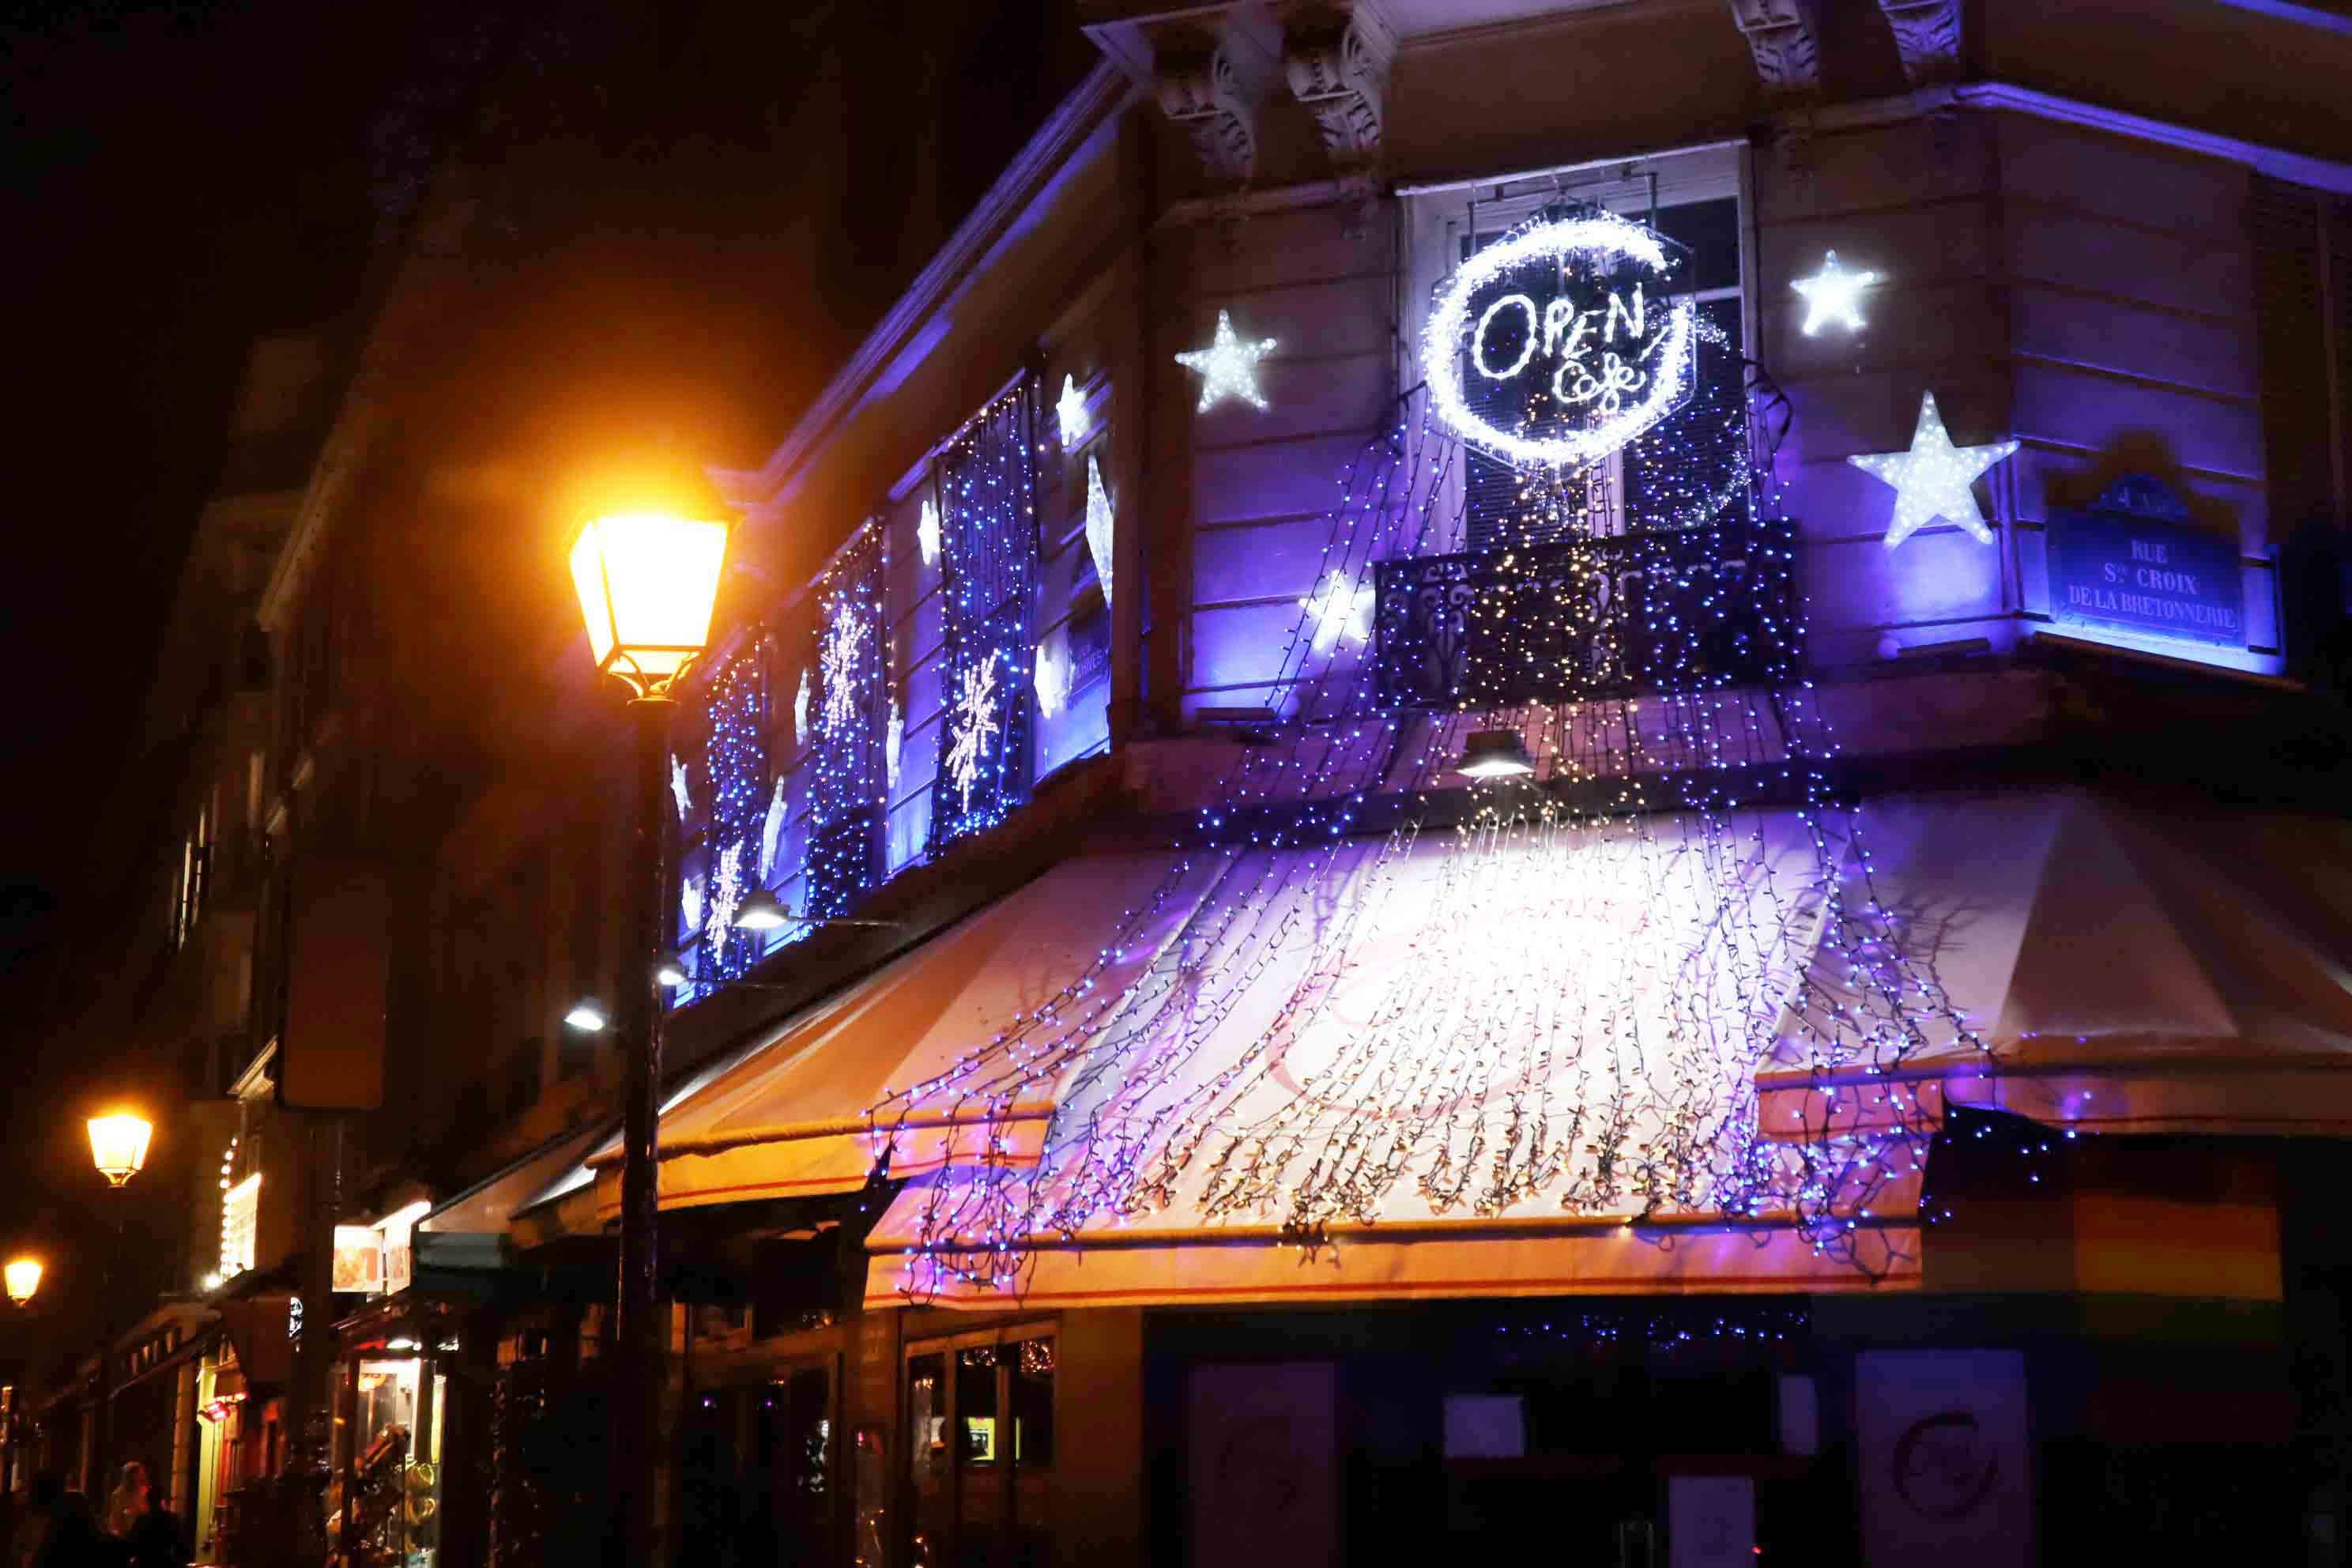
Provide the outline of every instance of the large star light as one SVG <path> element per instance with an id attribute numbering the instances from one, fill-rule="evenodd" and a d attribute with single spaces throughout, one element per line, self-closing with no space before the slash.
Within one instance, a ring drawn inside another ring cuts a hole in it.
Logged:
<path id="1" fill-rule="evenodd" d="M 1826 321 L 1839 324 L 1850 331 L 1860 330 L 1864 324 L 1857 305 L 1863 290 L 1881 281 L 1880 275 L 1869 270 L 1849 271 L 1840 267 L 1834 250 L 1826 252 L 1821 268 L 1811 278 L 1792 280 L 1791 287 L 1805 299 L 1809 310 L 1801 330 L 1805 335 L 1813 335 Z"/>
<path id="2" fill-rule="evenodd" d="M 1957 447 L 1951 443 L 1931 392 L 1924 395 L 1913 442 L 1907 452 L 1851 455 L 1848 461 L 1896 489 L 1895 511 L 1883 542 L 1890 551 L 1937 516 L 1963 529 L 1979 542 L 1990 544 L 1995 540 L 1971 489 L 1974 479 L 2016 451 L 2020 444 L 2014 438 L 1985 445 Z"/>
<path id="3" fill-rule="evenodd" d="M 1205 349 L 1177 353 L 1177 362 L 1204 376 L 1197 411 L 1205 412 L 1227 395 L 1238 396 L 1262 411 L 1270 405 L 1256 384 L 1257 363 L 1276 348 L 1276 341 L 1271 338 L 1245 343 L 1235 335 L 1228 311 L 1221 309 L 1213 343 Z"/>

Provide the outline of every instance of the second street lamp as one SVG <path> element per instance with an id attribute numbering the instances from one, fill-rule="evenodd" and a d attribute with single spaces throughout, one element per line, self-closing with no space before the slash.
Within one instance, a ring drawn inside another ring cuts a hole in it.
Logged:
<path id="1" fill-rule="evenodd" d="M 27 1305 L 37 1291 L 45 1268 L 38 1259 L 28 1257 L 20 1257 L 8 1261 L 0 1271 L 0 1277 L 4 1277 L 7 1296 L 18 1308 Z"/>
<path id="2" fill-rule="evenodd" d="M 625 1052 L 621 1224 L 616 1335 L 621 1380 L 612 1411 L 613 1501 L 622 1528 L 607 1531 L 605 1562 L 640 1568 L 657 1560 L 654 1502 L 658 1468 L 657 1430 L 667 1325 L 658 1321 L 656 1144 L 662 1048 L 662 1005 L 656 971 L 668 949 L 664 816 L 675 685 L 706 647 L 729 533 L 726 524 L 646 510 L 600 515 L 583 528 L 572 550 L 571 565 L 596 667 L 631 687 L 635 740 L 629 938 L 613 1023 Z"/>
<path id="3" fill-rule="evenodd" d="M 127 1110 L 116 1110 L 89 1120 L 87 1126 L 94 1166 L 107 1178 L 110 1188 L 120 1190 L 144 1167 L 152 1139 L 153 1126 L 146 1118 Z M 100 1319 L 101 1336 L 93 1448 L 99 1462 L 95 1472 L 102 1479 L 107 1472 L 110 1447 L 115 1307 L 111 1290 L 113 1259 L 123 1253 L 123 1200 L 118 1195 L 111 1201 L 113 1241 L 100 1272 L 101 1302 Z"/>

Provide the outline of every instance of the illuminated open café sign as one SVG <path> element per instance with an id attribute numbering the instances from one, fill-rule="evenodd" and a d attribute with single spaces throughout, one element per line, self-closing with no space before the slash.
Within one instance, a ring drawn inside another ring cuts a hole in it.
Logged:
<path id="1" fill-rule="evenodd" d="M 1655 231 L 1603 211 L 1532 221 L 1477 252 L 1442 285 L 1423 332 L 1423 369 L 1435 411 L 1448 426 L 1482 450 L 1518 466 L 1561 468 L 1592 463 L 1627 444 L 1679 408 L 1692 395 L 1697 321 L 1694 304 L 1670 294 L 1680 252 Z"/>

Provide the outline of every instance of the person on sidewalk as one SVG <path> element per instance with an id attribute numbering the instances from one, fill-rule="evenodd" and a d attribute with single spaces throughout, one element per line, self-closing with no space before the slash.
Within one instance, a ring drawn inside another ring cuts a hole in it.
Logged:
<path id="1" fill-rule="evenodd" d="M 120 1481 L 110 1495 L 106 1518 L 106 1531 L 119 1539 L 126 1537 L 139 1518 L 148 1510 L 149 1479 L 143 1464 L 134 1459 L 123 1464 Z"/>

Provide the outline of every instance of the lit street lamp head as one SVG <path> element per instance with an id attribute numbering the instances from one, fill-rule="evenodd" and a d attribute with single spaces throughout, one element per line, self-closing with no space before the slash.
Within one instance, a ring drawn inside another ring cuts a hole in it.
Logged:
<path id="1" fill-rule="evenodd" d="M 152 1130 L 152 1124 L 143 1118 L 127 1111 L 118 1111 L 90 1119 L 87 1124 L 94 1163 L 113 1187 L 122 1186 L 144 1166 Z"/>
<path id="2" fill-rule="evenodd" d="M 659 512 L 629 512 L 600 517 L 584 525 L 572 546 L 570 563 L 597 668 L 626 681 L 642 699 L 661 696 L 704 650 L 708 639 L 729 532 L 724 522 L 692 521 Z"/>
<path id="3" fill-rule="evenodd" d="M 583 997 L 575 1003 L 563 1017 L 563 1023 L 571 1028 L 586 1033 L 602 1032 L 608 1025 L 608 1016 L 602 1004 L 593 997 Z"/>
<path id="4" fill-rule="evenodd" d="M 21 1257 L 9 1260 L 0 1271 L 0 1277 L 4 1277 L 8 1298 L 19 1308 L 26 1305 L 37 1290 L 45 1268 L 39 1260 L 29 1257 Z"/>
<path id="5" fill-rule="evenodd" d="M 774 931 L 791 922 L 794 918 L 771 889 L 760 889 L 746 897 L 736 910 L 733 924 L 736 929 L 755 931 Z"/>

